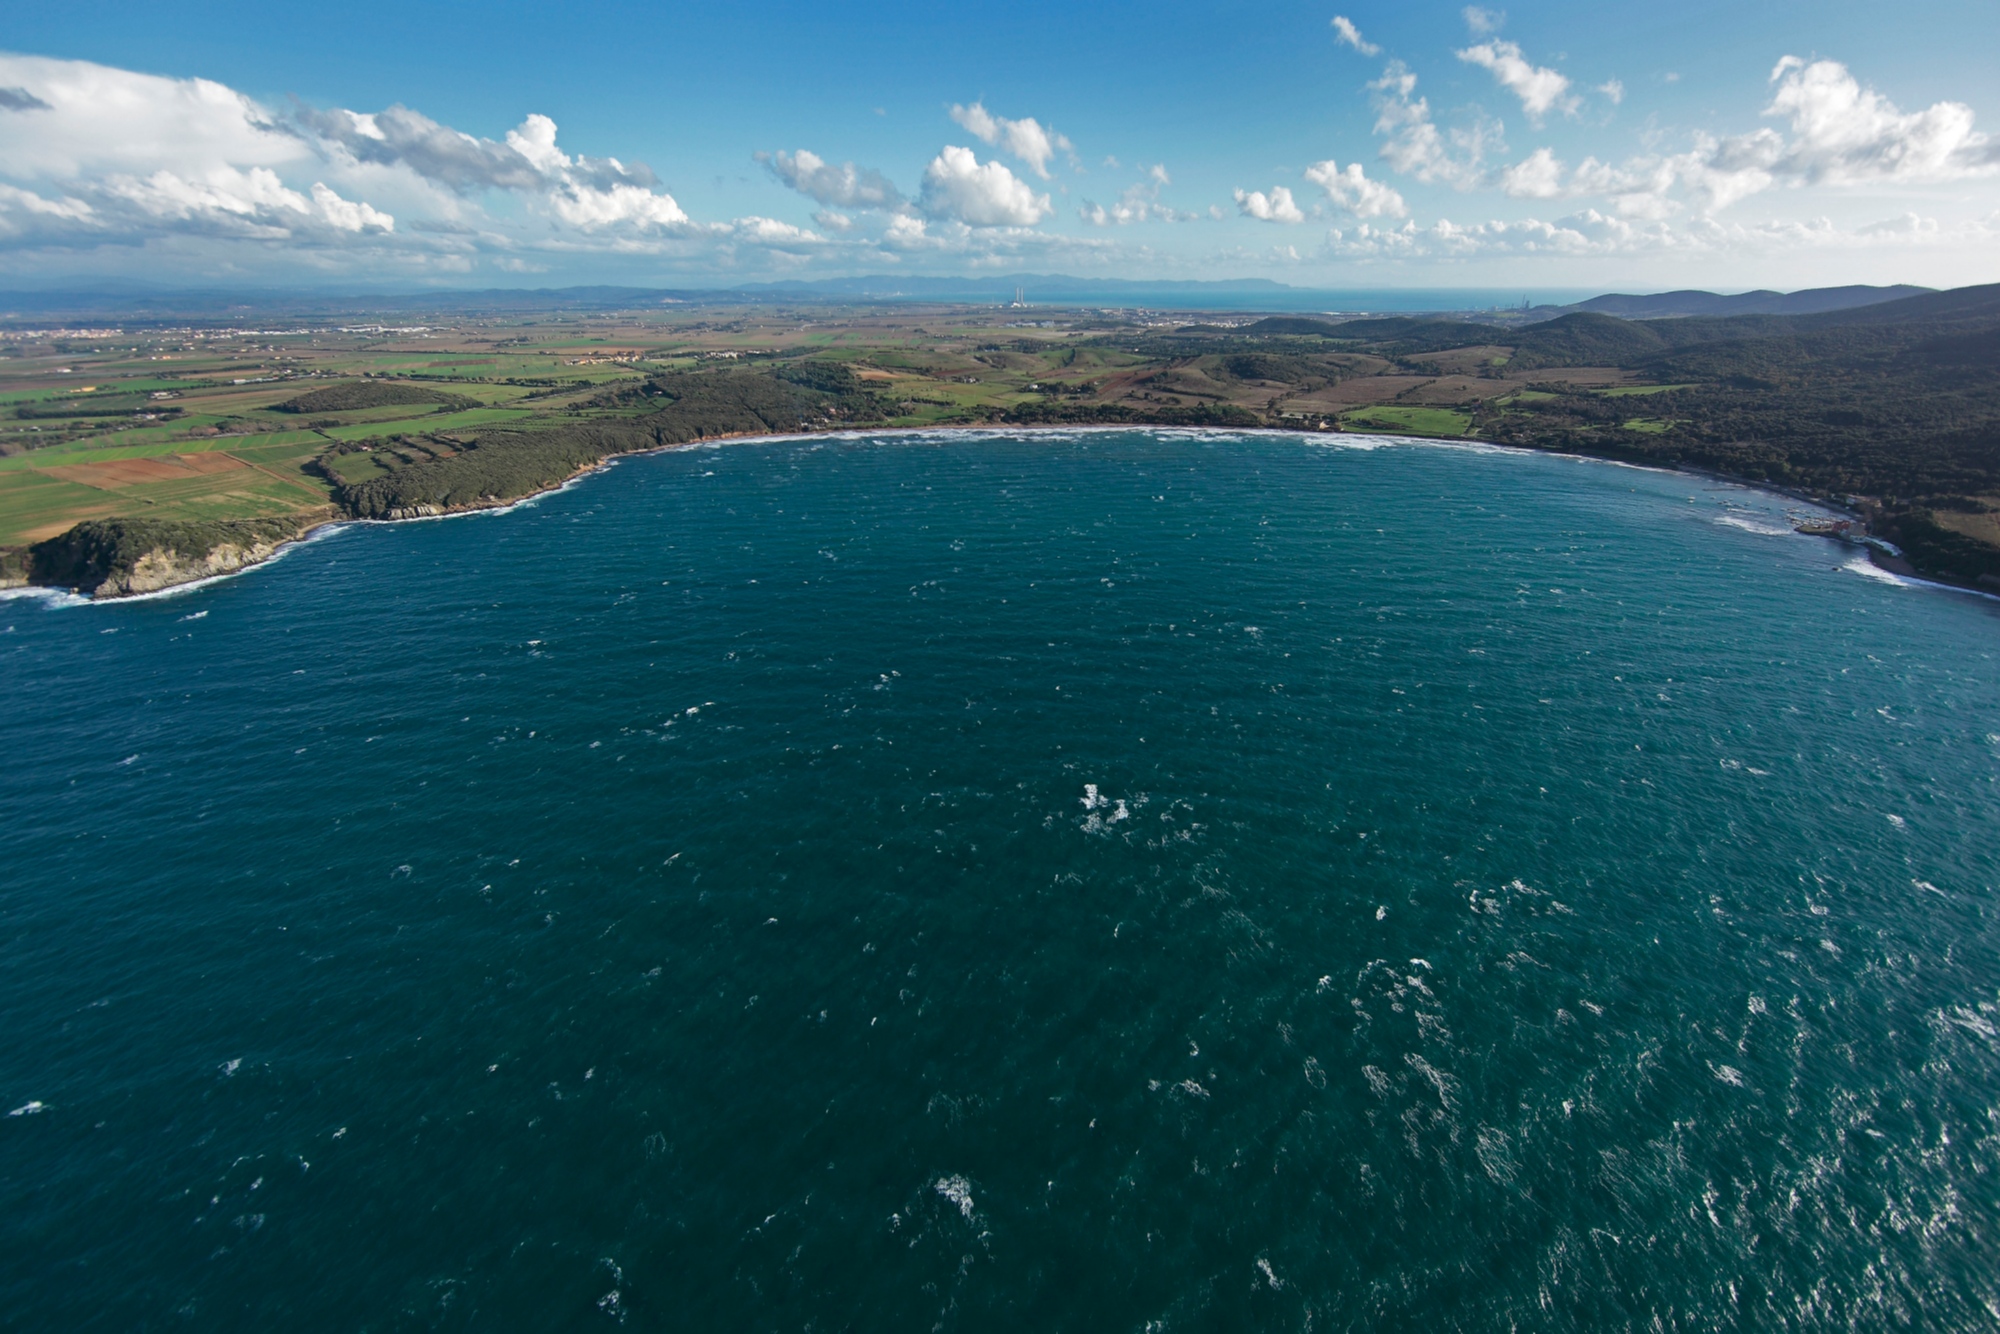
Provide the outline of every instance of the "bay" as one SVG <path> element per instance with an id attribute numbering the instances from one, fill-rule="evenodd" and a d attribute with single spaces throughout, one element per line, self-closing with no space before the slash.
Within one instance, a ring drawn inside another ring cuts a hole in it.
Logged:
<path id="1" fill-rule="evenodd" d="M 0 830 L 0 1299 L 17 1327 L 1080 1329 L 1977 1327 L 2000 1308 L 2000 966 L 1995 601 L 1887 580 L 1832 542 L 1791 533 L 1786 499 L 1716 482 L 1546 455 L 1386 440 L 1138 431 L 900 435 L 743 443 L 633 459 L 504 513 L 335 530 L 248 574 L 170 597 L 106 605 L 0 601 Z"/>

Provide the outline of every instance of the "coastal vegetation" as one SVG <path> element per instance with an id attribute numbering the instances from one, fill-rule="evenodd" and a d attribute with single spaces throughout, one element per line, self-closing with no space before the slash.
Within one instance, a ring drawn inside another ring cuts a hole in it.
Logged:
<path id="1" fill-rule="evenodd" d="M 1096 311 L 1028 321 L 989 308 L 833 307 L 505 320 L 465 317 L 449 328 L 268 334 L 217 328 L 133 328 L 98 342 L 13 336 L 0 366 L 0 582 L 88 582 L 98 571 L 261 543 L 268 534 L 215 527 L 256 520 L 298 527 L 332 516 L 390 518 L 502 503 L 544 489 L 618 454 L 724 437 L 873 427 L 1135 425 L 1364 431 L 1498 442 L 1695 469 L 1780 487 L 1847 507 L 1928 575 L 2000 585 L 2000 287 L 1929 293 L 1826 313 L 1631 319 L 1584 309 L 1533 320 L 1393 316 L 1345 320 L 1299 317 L 1151 324 Z"/>

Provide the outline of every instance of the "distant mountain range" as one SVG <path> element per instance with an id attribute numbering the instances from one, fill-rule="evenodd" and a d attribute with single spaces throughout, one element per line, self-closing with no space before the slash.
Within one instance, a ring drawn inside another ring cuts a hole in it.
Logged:
<path id="1" fill-rule="evenodd" d="M 1470 314 L 1509 323 L 1534 322 L 1582 311 L 1640 320 L 1761 314 L 1804 315 L 1875 305 L 1931 291 L 1916 286 L 1848 286 L 1783 293 L 1762 290 L 1728 296 L 1699 290 L 1649 295 L 1612 294 L 1524 309 L 1493 289 L 1324 291 L 1253 278 L 1213 281 L 1133 280 L 1048 274 L 983 276 L 882 275 L 745 284 L 725 289 L 610 286 L 363 293 L 171 290 L 129 285 L 84 289 L 0 292 L 0 321 L 48 319 L 223 320 L 323 317 L 441 318 L 448 315 L 656 309 L 681 305 L 865 303 L 907 301 L 1006 305 L 1020 292 L 1030 307 L 1095 306 L 1121 308 L 1312 314 L 1416 312 Z"/>
<path id="2" fill-rule="evenodd" d="M 1764 314 L 1785 315 L 1816 314 L 1883 303 L 1924 294 L 1935 289 L 1908 285 L 1879 286 L 1851 286 L 1810 289 L 1789 293 L 1761 290 L 1727 296 L 1693 289 L 1650 295 L 1608 294 L 1549 311 L 1550 316 L 1577 311 L 1586 311 L 1633 319 Z"/>
<path id="3" fill-rule="evenodd" d="M 1246 312 L 1446 311 L 1520 307 L 1510 293 L 1482 289 L 1337 291 L 1303 288 L 1258 278 L 1211 281 L 1154 281 L 1020 273 L 988 276 L 884 275 L 742 284 L 731 288 L 653 288 L 622 286 L 347 293 L 288 290 L 171 290 L 137 284 L 0 292 L 0 319 L 49 318 L 221 319 L 443 313 L 511 313 L 630 310 L 679 305 L 741 305 L 915 302 L 1009 305 L 1020 292 L 1030 307 L 1067 306 Z"/>

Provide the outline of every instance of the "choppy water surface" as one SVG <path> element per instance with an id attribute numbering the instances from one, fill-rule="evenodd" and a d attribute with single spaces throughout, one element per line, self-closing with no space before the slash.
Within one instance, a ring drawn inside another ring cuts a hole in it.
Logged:
<path id="1" fill-rule="evenodd" d="M 640 458 L 510 514 L 340 531 L 251 574 L 175 597 L 104 607 L 0 602 L 0 829 L 0 1175 L 0 1308 L 16 1328 L 1344 1329 L 1989 1327 L 2000 1315 L 2000 880 L 1998 603 L 1866 577 L 1839 546 L 1789 533 L 1781 500 L 1684 477 L 1481 449 L 1134 433 L 776 442 Z"/>

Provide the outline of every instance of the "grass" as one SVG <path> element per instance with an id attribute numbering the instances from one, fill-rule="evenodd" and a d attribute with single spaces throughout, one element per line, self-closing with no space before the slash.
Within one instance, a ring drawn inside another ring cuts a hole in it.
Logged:
<path id="1" fill-rule="evenodd" d="M 1666 433 L 1679 423 L 1672 419 L 1639 418 L 1626 421 L 1622 425 L 1623 429 L 1643 434 L 1660 435 Z"/>
<path id="2" fill-rule="evenodd" d="M 1645 396 L 1699 387 L 1691 384 L 1668 384 L 1666 385 L 1647 385 L 1623 386 L 1596 391 L 1600 396 L 1616 398 Z"/>
<path id="3" fill-rule="evenodd" d="M 117 495 L 39 473 L 22 471 L 0 475 L 0 545 L 20 545 L 52 535 L 83 519 L 109 516 L 123 507 Z"/>
<path id="4" fill-rule="evenodd" d="M 87 474 L 58 477 L 41 471 L 17 470 L 0 473 L 0 545 L 19 545 L 55 535 L 81 520 L 119 515 L 185 519 L 222 519 L 268 517 L 313 509 L 328 503 L 331 493 L 324 483 L 299 471 L 297 466 L 309 453 L 293 445 L 288 452 L 274 448 L 231 455 L 247 465 L 222 471 L 118 484 L 108 479 L 97 482 Z"/>
<path id="5" fill-rule="evenodd" d="M 1440 438 L 1461 438 L 1469 432 L 1472 420 L 1469 414 L 1451 409 L 1428 407 L 1408 407 L 1384 405 L 1363 408 L 1343 414 L 1341 420 L 1343 426 L 1357 426 L 1380 429 L 1397 433 Z"/>
<path id="6" fill-rule="evenodd" d="M 327 428 L 323 434 L 330 439 L 356 441 L 386 437 L 398 434 L 422 434 L 525 420 L 533 414 L 525 410 L 501 408 L 480 408 L 436 415 L 408 416 L 398 419 Z"/>

